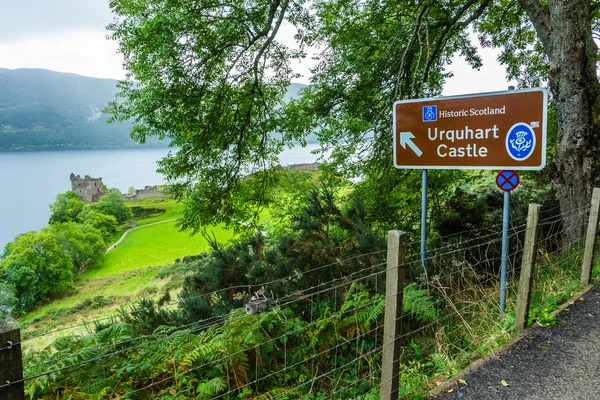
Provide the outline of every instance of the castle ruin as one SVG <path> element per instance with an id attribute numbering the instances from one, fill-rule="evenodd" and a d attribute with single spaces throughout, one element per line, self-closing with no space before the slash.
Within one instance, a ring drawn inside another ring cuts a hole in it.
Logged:
<path id="1" fill-rule="evenodd" d="M 82 179 L 78 174 L 77 176 L 72 172 L 70 176 L 71 184 L 71 189 L 78 195 L 80 199 L 89 204 L 96 202 L 105 194 L 103 185 L 102 178 L 93 178 L 86 174 Z"/>

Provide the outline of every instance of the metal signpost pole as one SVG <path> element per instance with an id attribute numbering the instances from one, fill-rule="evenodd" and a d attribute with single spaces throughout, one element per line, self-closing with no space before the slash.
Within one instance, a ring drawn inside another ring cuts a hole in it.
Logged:
<path id="1" fill-rule="evenodd" d="M 427 223 L 427 185 L 428 173 L 427 169 L 422 169 L 422 199 L 421 222 L 421 267 L 424 273 L 426 270 L 426 245 Z M 430 98 L 429 94 L 425 93 L 424 98 Z"/>
<path id="2" fill-rule="evenodd" d="M 503 225 L 502 240 L 502 248 L 501 271 L 500 294 L 500 312 L 504 314 L 506 305 L 506 286 L 508 243 L 508 230 L 510 214 L 510 191 L 504 191 Z M 508 87 L 509 92 L 516 88 L 512 85 Z"/>
<path id="3" fill-rule="evenodd" d="M 427 185 L 428 171 L 424 168 L 422 171 L 422 202 L 421 225 L 421 266 L 424 273 L 426 270 L 426 260 L 425 262 L 426 254 L 426 244 L 427 204 Z"/>
<path id="4" fill-rule="evenodd" d="M 510 215 L 510 191 L 514 190 L 520 183 L 520 177 L 515 171 L 509 170 L 504 170 L 499 172 L 496 178 L 496 183 L 499 188 L 504 191 L 503 223 L 502 238 L 502 251 L 501 266 L 500 289 L 500 312 L 504 313 L 506 306 L 506 292 L 507 270 L 507 261 L 509 246 L 508 234 Z"/>
<path id="5" fill-rule="evenodd" d="M 504 314 L 506 303 L 506 284 L 507 266 L 508 244 L 508 234 L 510 211 L 510 191 L 504 191 L 504 198 L 503 221 L 502 244 L 501 276 L 500 289 L 500 312 Z"/>

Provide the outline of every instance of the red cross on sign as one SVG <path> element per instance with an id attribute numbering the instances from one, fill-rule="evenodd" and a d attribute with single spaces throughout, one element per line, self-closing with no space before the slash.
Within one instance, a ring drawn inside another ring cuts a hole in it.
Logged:
<path id="1" fill-rule="evenodd" d="M 499 188 L 504 191 L 509 192 L 513 190 L 518 186 L 520 182 L 520 178 L 518 174 L 514 171 L 510 170 L 504 170 L 499 172 L 496 178 L 496 183 Z"/>

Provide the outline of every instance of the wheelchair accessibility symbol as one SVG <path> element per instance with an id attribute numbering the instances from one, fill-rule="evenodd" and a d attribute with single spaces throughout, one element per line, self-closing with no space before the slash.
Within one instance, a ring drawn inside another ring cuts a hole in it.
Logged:
<path id="1" fill-rule="evenodd" d="M 508 131 L 506 138 L 506 149 L 511 158 L 517 161 L 523 161 L 529 158 L 533 154 L 536 144 L 536 136 L 531 126 L 526 123 L 520 122 L 511 127 Z"/>
<path id="2" fill-rule="evenodd" d="M 423 106 L 422 116 L 423 122 L 437 121 L 437 106 L 433 105 L 435 106 Z"/>

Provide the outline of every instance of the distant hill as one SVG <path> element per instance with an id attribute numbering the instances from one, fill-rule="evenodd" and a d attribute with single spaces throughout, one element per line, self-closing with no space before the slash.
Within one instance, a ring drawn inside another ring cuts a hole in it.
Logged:
<path id="1" fill-rule="evenodd" d="M 14 70 L 0 69 L 0 151 L 65 149 L 108 148 L 123 148 L 140 146 L 129 137 L 130 125 L 126 123 L 106 124 L 108 116 L 100 111 L 115 97 L 117 80 L 93 78 L 72 74 L 39 69 L 20 69 Z M 161 144 L 154 142 L 154 146 Z"/>
<path id="2" fill-rule="evenodd" d="M 0 69 L 0 151 L 68 149 L 130 148 L 142 146 L 130 138 L 129 133 L 132 126 L 128 123 L 105 123 L 109 116 L 101 112 L 114 98 L 117 91 L 117 80 L 93 78 L 41 69 Z M 305 85 L 292 84 L 286 98 L 295 97 Z M 166 145 L 151 137 L 144 146 L 162 146 Z"/>

